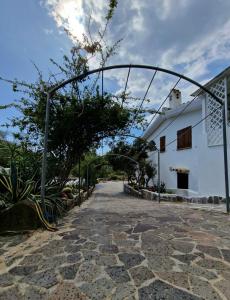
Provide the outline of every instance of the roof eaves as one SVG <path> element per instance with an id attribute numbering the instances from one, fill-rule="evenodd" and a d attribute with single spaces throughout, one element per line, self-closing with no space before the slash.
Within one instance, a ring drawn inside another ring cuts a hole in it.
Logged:
<path id="1" fill-rule="evenodd" d="M 207 82 L 204 86 L 204 87 L 208 88 L 217 81 L 223 77 L 230 75 L 230 66 L 229 66 L 220 73 L 217 75 L 212 79 Z M 190 95 L 192 96 L 196 96 L 200 94 L 201 93 L 203 93 L 201 88 L 198 89 Z"/>

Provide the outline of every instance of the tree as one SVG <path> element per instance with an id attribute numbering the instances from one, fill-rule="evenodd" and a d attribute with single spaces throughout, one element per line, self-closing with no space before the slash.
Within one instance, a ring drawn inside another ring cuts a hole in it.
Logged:
<path id="1" fill-rule="evenodd" d="M 78 82 L 73 82 L 67 86 L 59 90 L 52 95 L 52 100 L 50 110 L 50 120 L 48 142 L 48 178 L 57 177 L 62 183 L 69 175 L 71 170 L 82 156 L 93 148 L 98 147 L 102 139 L 108 137 L 113 137 L 119 132 L 127 132 L 133 116 L 135 112 L 129 109 L 124 107 L 124 97 L 114 99 L 112 95 L 106 92 L 102 95 L 99 89 L 98 78 L 99 74 L 96 78 L 85 78 Z M 36 66 L 38 73 L 38 80 L 33 83 L 29 83 L 16 80 L 10 81 L 15 92 L 19 92 L 24 94 L 16 106 L 21 113 L 20 117 L 14 118 L 9 126 L 13 126 L 19 128 L 19 133 L 14 135 L 18 140 L 25 143 L 34 150 L 41 151 L 43 147 L 42 144 L 44 138 L 46 93 L 50 88 L 65 80 L 81 74 L 85 72 L 89 69 L 89 61 L 94 57 L 100 57 L 99 65 L 103 66 L 109 57 L 114 54 L 119 43 L 119 40 L 110 46 L 106 45 L 105 40 L 105 34 L 110 20 L 117 5 L 117 1 L 110 0 L 107 13 L 105 16 L 105 25 L 102 29 L 98 31 L 98 36 L 93 38 L 90 32 L 90 24 L 88 27 L 88 35 L 84 35 L 83 43 L 76 39 L 76 44 L 71 50 L 70 56 L 64 55 L 62 65 L 51 59 L 51 63 L 57 67 L 61 75 L 57 76 L 53 72 L 48 79 L 44 78 L 43 74 Z M 144 119 L 137 116 L 138 123 Z M 72 35 L 68 31 L 67 34 Z"/>
<path id="2" fill-rule="evenodd" d="M 155 176 L 156 172 L 155 167 L 151 166 L 147 160 L 148 158 L 148 151 L 152 151 L 156 150 L 155 142 L 153 141 L 148 142 L 144 139 L 138 138 L 134 140 L 132 146 L 122 141 L 113 146 L 109 154 L 117 155 L 119 156 L 108 156 L 108 160 L 112 165 L 115 170 L 125 170 L 128 176 L 128 182 L 131 182 L 133 178 L 138 186 L 147 186 L 151 178 Z M 135 160 L 138 164 L 138 165 L 133 161 L 127 158 L 118 155 L 123 155 Z M 147 176 L 147 182 L 145 177 Z"/>
<path id="3" fill-rule="evenodd" d="M 149 181 L 154 178 L 157 173 L 156 168 L 153 166 L 148 162 L 146 162 L 145 167 L 145 171 L 147 178 L 145 181 L 146 187 L 148 187 Z"/>

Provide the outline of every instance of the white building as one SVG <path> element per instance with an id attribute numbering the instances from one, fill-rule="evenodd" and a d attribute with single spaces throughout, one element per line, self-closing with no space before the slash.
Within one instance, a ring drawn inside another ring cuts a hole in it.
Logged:
<path id="1" fill-rule="evenodd" d="M 222 109 L 217 108 L 221 106 L 209 95 L 198 90 L 191 95 L 198 97 L 192 102 L 182 103 L 181 94 L 179 90 L 173 90 L 169 99 L 169 108 L 163 108 L 164 114 L 157 117 L 149 126 L 143 135 L 148 141 L 154 140 L 160 152 L 160 171 L 161 181 L 165 182 L 167 189 L 176 190 L 176 193 L 191 196 L 225 196 L 224 157 L 223 153 L 222 114 Z M 225 102 L 227 119 L 228 123 L 227 128 L 227 135 L 229 166 L 229 175 L 230 173 L 230 67 L 229 67 L 205 85 L 212 92 Z M 157 165 L 157 152 L 149 153 L 150 160 Z M 210 116 L 193 128 L 193 126 L 210 113 Z"/>

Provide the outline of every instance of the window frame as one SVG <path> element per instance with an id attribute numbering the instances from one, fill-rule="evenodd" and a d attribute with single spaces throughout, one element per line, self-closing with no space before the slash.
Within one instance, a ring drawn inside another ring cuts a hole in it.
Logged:
<path id="1" fill-rule="evenodd" d="M 188 126 L 186 127 L 181 129 L 177 131 L 177 150 L 181 150 L 190 149 L 192 148 L 192 126 Z M 182 134 L 182 138 L 181 136 Z"/>

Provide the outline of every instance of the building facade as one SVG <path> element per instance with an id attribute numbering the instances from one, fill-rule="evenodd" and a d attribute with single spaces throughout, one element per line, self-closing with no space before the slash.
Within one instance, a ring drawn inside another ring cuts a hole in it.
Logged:
<path id="1" fill-rule="evenodd" d="M 182 103 L 181 95 L 180 91 L 174 89 L 171 94 L 169 100 L 169 107 L 162 110 L 163 114 L 159 115 L 149 126 L 142 137 L 149 141 L 154 140 L 158 149 L 160 149 L 160 174 L 161 180 L 166 184 L 166 188 L 184 196 L 220 196 L 225 197 L 224 155 L 223 154 L 223 133 L 222 110 L 221 106 L 209 95 L 199 90 L 191 95 L 197 98 L 193 101 Z M 230 159 L 230 67 L 229 67 L 205 85 L 207 88 L 224 101 L 226 107 L 228 155 Z M 157 165 L 158 161 L 157 152 L 150 152 L 149 157 L 153 164 Z M 228 166 L 229 172 L 230 175 L 230 166 Z"/>

